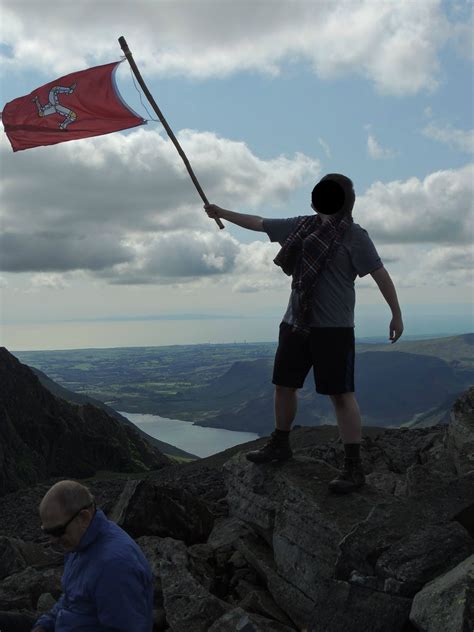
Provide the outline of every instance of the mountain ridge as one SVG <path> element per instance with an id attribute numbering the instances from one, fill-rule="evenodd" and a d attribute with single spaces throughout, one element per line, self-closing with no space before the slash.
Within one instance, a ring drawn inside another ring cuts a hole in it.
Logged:
<path id="1" fill-rule="evenodd" d="M 139 428 L 128 419 L 106 404 L 94 398 L 66 389 L 58 384 L 43 372 L 33 367 L 29 367 L 38 378 L 43 386 L 54 395 L 70 403 L 85 404 L 87 403 L 105 411 L 109 415 L 117 419 L 118 421 L 131 427 L 135 430 L 149 443 L 168 456 L 176 456 L 188 459 L 198 459 L 198 456 L 180 449 L 175 446 L 159 440 L 149 435 Z"/>
<path id="2" fill-rule="evenodd" d="M 0 348 L 0 495 L 19 489 L 60 473 L 72 477 L 91 476 L 100 469 L 108 469 L 123 472 L 144 472 L 173 465 L 171 460 L 150 444 L 144 441 L 137 431 L 90 404 L 74 405 L 54 396 L 45 388 L 30 368 L 22 364 L 4 348 Z"/>

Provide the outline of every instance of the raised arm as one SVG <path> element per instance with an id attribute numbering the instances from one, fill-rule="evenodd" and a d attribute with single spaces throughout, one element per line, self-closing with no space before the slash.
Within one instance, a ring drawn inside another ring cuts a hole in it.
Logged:
<path id="1" fill-rule="evenodd" d="M 217 218 L 221 218 L 247 229 L 263 232 L 263 218 L 259 216 L 240 213 L 235 212 L 225 209 L 213 204 L 205 204 L 204 208 L 208 216 L 213 219 Z"/>

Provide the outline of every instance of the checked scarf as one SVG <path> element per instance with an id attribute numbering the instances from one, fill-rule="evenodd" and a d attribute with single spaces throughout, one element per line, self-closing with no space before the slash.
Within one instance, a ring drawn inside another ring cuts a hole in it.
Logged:
<path id="1" fill-rule="evenodd" d="M 300 311 L 297 315 L 292 330 L 307 336 L 310 331 L 308 323 L 311 311 L 311 302 L 312 294 L 322 270 L 328 266 L 336 253 L 343 238 L 345 232 L 353 222 L 353 218 L 349 213 L 339 218 L 331 217 L 323 224 L 320 215 L 305 217 L 299 221 L 293 232 L 288 236 L 274 261 L 288 276 L 293 275 L 291 288 L 298 292 L 300 300 Z"/>

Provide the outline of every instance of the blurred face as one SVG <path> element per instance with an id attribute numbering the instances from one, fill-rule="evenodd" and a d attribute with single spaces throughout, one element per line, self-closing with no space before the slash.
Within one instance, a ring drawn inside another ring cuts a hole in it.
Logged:
<path id="1" fill-rule="evenodd" d="M 95 504 L 72 515 L 65 515 L 55 502 L 51 501 L 43 510 L 40 517 L 42 522 L 41 528 L 45 534 L 49 535 L 53 544 L 58 545 L 66 552 L 71 552 L 76 549 L 93 519 L 95 512 Z"/>
<path id="2" fill-rule="evenodd" d="M 344 190 L 339 184 L 332 180 L 321 180 L 313 190 L 311 208 L 320 216 L 323 223 L 328 221 L 332 217 L 342 210 L 344 204 L 345 196 Z"/>

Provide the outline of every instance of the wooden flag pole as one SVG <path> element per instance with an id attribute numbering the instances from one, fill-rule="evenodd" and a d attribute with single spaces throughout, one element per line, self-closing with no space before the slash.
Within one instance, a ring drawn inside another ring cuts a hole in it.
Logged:
<path id="1" fill-rule="evenodd" d="M 125 38 L 122 35 L 118 40 L 123 51 L 140 85 L 154 110 L 158 116 L 168 135 L 174 144 L 185 165 L 192 180 L 205 205 L 209 203 L 196 177 L 186 156 L 174 134 L 160 110 L 154 99 L 143 80 L 126 42 Z M 214 218 L 220 229 L 225 228 L 219 218 Z"/>

